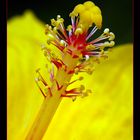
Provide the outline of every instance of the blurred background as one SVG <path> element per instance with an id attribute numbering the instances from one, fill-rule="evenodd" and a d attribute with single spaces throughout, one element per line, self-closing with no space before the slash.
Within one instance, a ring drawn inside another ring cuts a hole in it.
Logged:
<path id="1" fill-rule="evenodd" d="M 108 0 L 90 0 L 92 1 L 98 6 L 100 7 L 102 12 L 103 18 L 103 23 L 102 30 L 107 27 L 108 27 L 115 33 L 116 37 L 116 45 L 125 43 L 129 43 L 132 42 L 132 1 L 130 0 L 116 0 L 112 1 Z M 40 20 L 44 21 L 44 23 L 50 23 L 50 19 L 52 18 L 56 18 L 56 17 L 58 14 L 62 16 L 65 20 L 65 25 L 71 24 L 70 23 L 70 21 L 69 14 L 77 4 L 85 2 L 87 0 L 60 0 L 56 1 L 52 0 L 39 0 L 35 1 L 29 0 L 19 0 L 21 1 L 13 0 L 8 0 L 8 19 L 12 18 L 13 16 L 23 14 L 23 12 L 27 9 L 31 9 Z"/>

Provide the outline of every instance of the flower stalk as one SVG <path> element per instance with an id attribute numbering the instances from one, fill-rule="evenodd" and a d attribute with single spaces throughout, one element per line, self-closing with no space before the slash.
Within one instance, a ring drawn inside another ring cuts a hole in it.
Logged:
<path id="1" fill-rule="evenodd" d="M 78 80 L 83 80 L 83 76 L 71 82 L 70 81 L 72 76 L 81 72 L 85 72 L 92 75 L 94 69 L 93 66 L 93 62 L 99 62 L 100 58 L 106 58 L 108 52 L 106 48 L 104 51 L 104 48 L 114 46 L 114 41 L 115 35 L 106 28 L 103 33 L 97 38 L 91 41 L 89 41 L 96 31 L 101 28 L 102 20 L 101 12 L 99 8 L 92 2 L 88 1 L 83 4 L 78 4 L 70 14 L 72 24 L 68 26 L 66 31 L 64 24 L 64 20 L 59 14 L 56 20 L 52 18 L 51 22 L 52 26 L 46 25 L 46 29 L 45 32 L 47 36 L 47 45 L 51 44 L 58 48 L 62 52 L 62 57 L 60 58 L 51 52 L 52 51 L 45 46 L 42 46 L 42 50 L 44 51 L 44 55 L 46 56 L 47 60 L 49 60 L 52 65 L 52 69 L 50 71 L 50 80 L 53 84 L 51 86 L 45 81 L 39 70 L 36 71 L 38 76 L 35 80 L 41 92 L 44 97 L 44 100 L 41 107 L 39 112 L 29 132 L 27 135 L 26 140 L 41 140 L 48 127 L 50 122 L 60 103 L 63 97 L 72 98 L 73 102 L 77 97 L 84 97 L 91 93 L 90 89 L 85 90 L 84 86 L 77 87 L 69 90 L 67 89 L 70 84 L 72 84 Z M 89 28 L 95 23 L 95 27 L 89 32 Z M 54 73 L 54 65 L 56 66 L 57 70 L 56 76 Z M 39 84 L 44 84 L 44 89 L 43 87 Z M 103 41 L 107 39 L 109 41 Z"/>
<path id="2" fill-rule="evenodd" d="M 66 92 L 65 91 L 67 87 L 67 85 L 65 83 L 69 82 L 72 76 L 67 74 L 63 71 L 62 70 L 58 70 L 58 72 L 56 76 L 56 80 L 59 81 L 57 82 L 62 84 L 60 85 L 65 85 L 60 89 L 58 91 L 58 88 L 56 82 L 54 81 L 51 88 L 52 95 L 49 95 L 50 97 L 47 96 L 44 100 L 42 104 L 39 112 L 34 122 L 32 127 L 29 132 L 26 138 L 26 140 L 41 140 L 45 132 L 48 127 L 50 122 L 53 117 L 54 114 L 58 107 L 60 102 L 61 102 L 62 98 L 61 95 Z M 66 56 L 64 59 L 65 62 L 67 62 L 67 64 L 71 64 L 72 63 L 74 67 L 74 63 L 76 64 L 77 59 L 75 62 L 71 61 L 69 56 Z"/>

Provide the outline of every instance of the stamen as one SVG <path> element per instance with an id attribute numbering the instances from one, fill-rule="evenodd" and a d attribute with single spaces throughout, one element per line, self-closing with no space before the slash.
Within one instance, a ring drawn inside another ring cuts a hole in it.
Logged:
<path id="1" fill-rule="evenodd" d="M 61 46 L 65 46 L 66 48 L 67 44 L 64 40 L 61 40 L 60 43 Z"/>
<path id="2" fill-rule="evenodd" d="M 94 46 L 94 43 L 104 40 L 110 38 L 110 36 L 106 36 L 108 37 L 100 37 L 88 43 L 89 44 L 93 44 Z"/>
<path id="3" fill-rule="evenodd" d="M 87 37 L 86 36 L 86 41 L 96 32 L 98 28 L 95 26 Z"/>
<path id="4" fill-rule="evenodd" d="M 38 79 L 42 81 L 42 82 L 45 86 L 49 86 L 48 85 L 40 73 L 40 68 L 36 70 L 36 74 L 37 72 L 39 76 Z"/>
<path id="5" fill-rule="evenodd" d="M 109 33 L 109 28 L 105 28 L 104 31 L 104 33 Z"/>
<path id="6" fill-rule="evenodd" d="M 52 93 L 50 88 L 45 88 L 44 91 L 46 94 L 46 98 L 48 94 L 49 95 L 50 95 L 51 98 L 52 94 Z"/>
<path id="7" fill-rule="evenodd" d="M 53 82 L 54 78 L 54 65 L 52 63 L 52 69 L 48 69 L 48 71 L 50 74 L 50 81 Z"/>
<path id="8" fill-rule="evenodd" d="M 35 78 L 35 81 L 39 89 L 44 97 L 45 99 L 46 97 L 46 95 L 41 88 L 38 83 L 39 79 L 37 78 Z"/>
<path id="9" fill-rule="evenodd" d="M 115 37 L 114 33 L 110 32 L 110 36 L 109 41 L 111 41 L 115 39 Z"/>
<path id="10" fill-rule="evenodd" d="M 56 40 L 58 43 L 60 41 L 59 37 L 52 31 L 52 27 L 47 24 L 46 27 L 46 31 L 44 32 L 48 35 L 48 39 L 49 38 L 52 40 Z"/>
<path id="11" fill-rule="evenodd" d="M 86 88 L 82 85 L 78 88 L 74 88 L 70 90 L 64 92 L 68 95 L 80 95 L 78 94 L 82 93 L 82 91 Z"/>
<path id="12" fill-rule="evenodd" d="M 57 34 L 57 35 L 59 38 L 60 41 L 60 38 L 64 40 L 66 39 L 58 32 L 56 27 L 54 27 L 53 30 L 54 33 Z"/>
<path id="13" fill-rule="evenodd" d="M 92 93 L 92 91 L 88 89 L 88 91 L 87 89 L 85 93 L 84 91 L 81 95 L 81 99 L 82 98 L 86 97 L 90 94 L 88 93 Z"/>
<path id="14" fill-rule="evenodd" d="M 76 81 L 80 81 L 83 80 L 83 77 L 79 77 L 79 78 L 69 83 L 66 84 L 69 85 L 70 85 L 76 82 Z"/>
<path id="15" fill-rule="evenodd" d="M 64 22 L 64 19 L 60 17 L 62 16 L 58 15 L 57 17 L 57 21 L 54 19 L 51 20 L 52 25 L 59 29 L 66 39 L 68 38 L 66 32 L 63 22 Z"/>
<path id="16" fill-rule="evenodd" d="M 98 44 L 94 44 L 94 46 L 99 47 L 104 45 L 104 43 L 96 43 Z"/>
<path id="17" fill-rule="evenodd" d="M 67 36 L 65 28 L 63 23 L 60 23 L 60 28 L 59 28 L 61 32 L 62 32 L 66 39 L 69 37 Z"/>
<path id="18" fill-rule="evenodd" d="M 73 15 L 71 18 L 72 27 L 73 33 L 75 30 L 75 17 Z"/>
<path id="19" fill-rule="evenodd" d="M 77 28 L 75 31 L 75 35 L 78 35 L 83 33 L 83 32 L 82 28 Z"/>
<path id="20" fill-rule="evenodd" d="M 57 89 L 60 90 L 62 89 L 63 85 L 60 86 L 57 81 L 58 80 L 55 80 L 57 85 Z"/>
<path id="21" fill-rule="evenodd" d="M 62 96 L 60 97 L 67 97 L 72 98 L 73 101 L 77 100 L 76 99 L 76 97 L 81 96 L 81 98 L 83 98 L 87 96 L 88 96 L 89 93 L 92 93 L 91 90 L 86 90 L 84 93 L 85 88 L 82 84 L 79 88 L 75 88 L 68 91 L 65 91 L 65 93 L 60 95 Z"/>

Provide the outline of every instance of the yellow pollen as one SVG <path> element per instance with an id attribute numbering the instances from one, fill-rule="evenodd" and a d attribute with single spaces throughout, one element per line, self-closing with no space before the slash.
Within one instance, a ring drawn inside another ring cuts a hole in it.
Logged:
<path id="1" fill-rule="evenodd" d="M 72 26 L 70 25 L 67 26 L 67 31 L 68 31 L 72 30 Z"/>
<path id="2" fill-rule="evenodd" d="M 83 80 L 83 77 L 79 77 L 79 80 Z"/>
<path id="3" fill-rule="evenodd" d="M 84 84 L 83 86 L 82 84 L 79 89 L 80 89 L 80 91 L 84 90 L 85 88 Z"/>
<path id="4" fill-rule="evenodd" d="M 64 22 L 64 19 L 62 18 L 58 18 L 57 16 L 57 20 L 53 19 L 51 19 L 51 24 L 57 28 L 58 28 L 60 24 Z"/>
<path id="5" fill-rule="evenodd" d="M 88 1 L 83 4 L 78 4 L 70 14 L 71 17 L 77 16 L 76 17 L 79 15 L 79 19 L 78 28 L 83 28 L 80 30 L 84 31 L 86 31 L 90 28 L 88 27 L 91 27 L 93 23 L 100 29 L 102 25 L 102 17 L 100 8 L 94 5 L 96 4 L 92 3 L 94 2 Z"/>
<path id="6" fill-rule="evenodd" d="M 83 32 L 82 28 L 77 28 L 75 32 L 75 35 L 78 35 L 83 33 Z"/>
<path id="7" fill-rule="evenodd" d="M 115 37 L 114 33 L 110 32 L 110 36 L 109 41 L 111 41 L 115 39 Z"/>

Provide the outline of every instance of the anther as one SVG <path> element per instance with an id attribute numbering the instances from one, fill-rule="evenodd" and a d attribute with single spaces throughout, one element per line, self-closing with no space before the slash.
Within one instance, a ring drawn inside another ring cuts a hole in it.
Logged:
<path id="1" fill-rule="evenodd" d="M 113 41 L 110 42 L 110 47 L 114 46 L 115 44 L 115 42 Z"/>
<path id="2" fill-rule="evenodd" d="M 57 20 L 61 18 L 61 16 L 59 15 L 57 15 Z"/>
<path id="3" fill-rule="evenodd" d="M 66 82 L 64 83 L 68 86 L 74 83 L 79 80 L 81 80 L 79 81 L 83 80 L 83 77 L 79 77 L 79 78 L 71 82 Z"/>
<path id="4" fill-rule="evenodd" d="M 60 45 L 65 46 L 67 46 L 67 43 L 63 40 L 61 40 L 60 43 Z"/>
<path id="5" fill-rule="evenodd" d="M 93 73 L 93 69 L 89 68 L 88 68 L 86 72 L 90 75 Z"/>
<path id="6" fill-rule="evenodd" d="M 83 77 L 79 77 L 79 79 L 80 81 L 84 79 Z"/>
<path id="7" fill-rule="evenodd" d="M 79 69 L 79 68 L 75 68 L 74 70 L 76 75 L 77 73 L 78 75 Z"/>
<path id="8" fill-rule="evenodd" d="M 109 33 L 109 28 L 105 28 L 104 31 L 104 33 Z"/>
<path id="9" fill-rule="evenodd" d="M 114 33 L 110 32 L 110 36 L 109 41 L 111 41 L 115 39 L 115 37 Z"/>
<path id="10" fill-rule="evenodd" d="M 42 51 L 43 50 L 47 47 L 43 44 L 41 46 Z"/>
<path id="11" fill-rule="evenodd" d="M 78 35 L 83 33 L 83 32 L 82 28 L 77 28 L 75 31 L 75 35 Z"/>
<path id="12" fill-rule="evenodd" d="M 84 85 L 81 85 L 79 89 L 81 90 L 79 91 L 83 91 L 85 89 Z"/>

